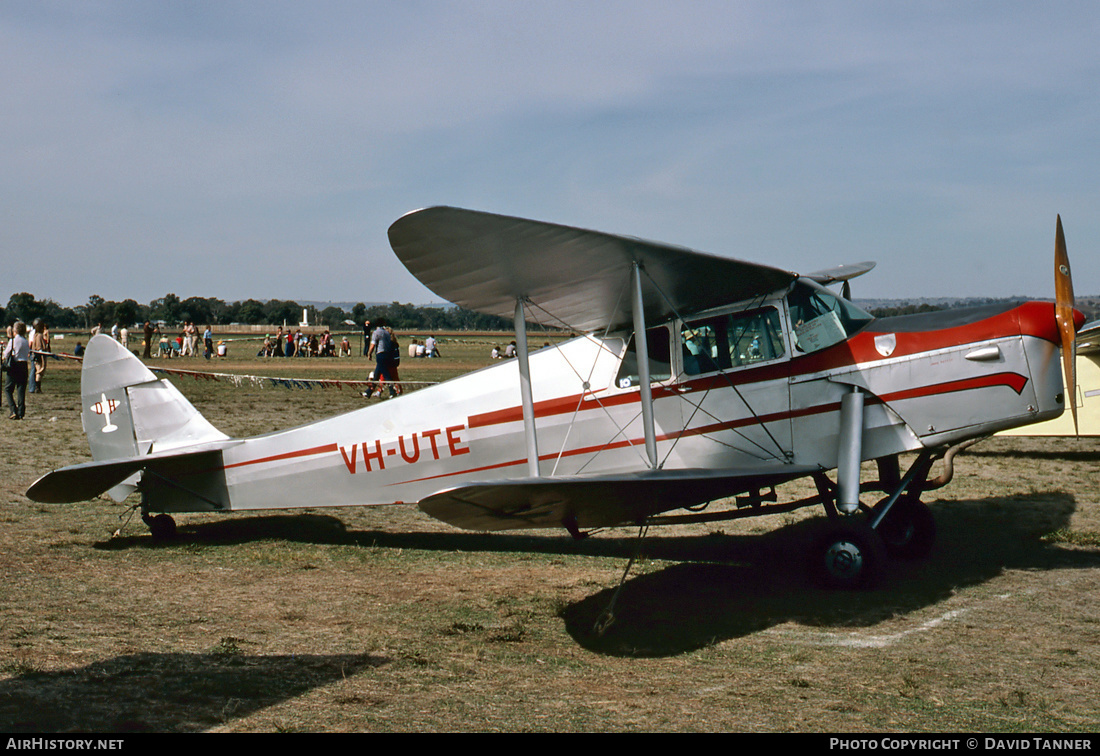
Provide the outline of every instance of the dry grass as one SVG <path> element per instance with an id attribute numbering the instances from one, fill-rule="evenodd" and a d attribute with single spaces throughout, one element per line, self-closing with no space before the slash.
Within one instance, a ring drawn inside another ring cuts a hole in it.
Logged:
<path id="1" fill-rule="evenodd" d="M 52 366 L 44 394 L 31 396 L 26 421 L 0 423 L 5 458 L 0 473 L 0 731 L 724 731 L 1093 731 L 1100 714 L 1100 632 L 1097 486 L 1100 452 L 1095 441 L 994 439 L 961 456 L 954 484 L 929 496 L 941 534 L 930 561 L 894 565 L 879 590 L 849 594 L 818 590 L 802 572 L 809 513 L 709 527 L 678 527 L 649 533 L 638 564 L 618 599 L 616 621 L 602 637 L 591 632 L 635 547 L 633 530 L 610 530 L 580 543 L 552 532 L 492 536 L 453 530 L 410 508 L 328 510 L 255 516 L 181 516 L 179 541 L 156 547 L 136 518 L 112 539 L 128 509 L 105 500 L 73 505 L 38 505 L 21 495 L 34 478 L 51 468 L 88 459 L 78 416 L 78 374 L 73 367 Z M 362 405 L 354 392 L 245 388 L 175 379 L 214 423 L 233 434 L 261 432 Z M 361 377 L 363 360 L 268 363 L 253 359 L 216 365 L 222 371 L 271 374 L 278 369 L 332 377 Z M 487 362 L 484 345 L 455 345 L 449 360 L 402 366 L 402 378 L 468 369 Z"/>

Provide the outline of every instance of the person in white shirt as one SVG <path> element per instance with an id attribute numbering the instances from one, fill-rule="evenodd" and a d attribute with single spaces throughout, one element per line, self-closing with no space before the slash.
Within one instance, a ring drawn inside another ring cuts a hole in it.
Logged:
<path id="1" fill-rule="evenodd" d="M 25 413 L 25 397 L 28 379 L 30 358 L 30 346 L 26 336 L 26 326 L 22 321 L 15 323 L 13 336 L 3 351 L 3 360 L 5 365 L 6 375 L 4 390 L 11 413 L 10 419 L 22 420 Z"/>

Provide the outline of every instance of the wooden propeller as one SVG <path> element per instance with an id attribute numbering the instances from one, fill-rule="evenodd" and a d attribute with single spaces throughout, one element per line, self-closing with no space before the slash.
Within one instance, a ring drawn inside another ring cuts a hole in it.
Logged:
<path id="1" fill-rule="evenodd" d="M 1055 254 L 1056 319 L 1061 336 L 1062 356 L 1066 388 L 1065 400 L 1071 409 L 1074 423 L 1075 435 L 1079 433 L 1076 403 L 1076 329 L 1074 319 L 1074 297 L 1071 272 L 1060 215 L 1057 218 Z"/>

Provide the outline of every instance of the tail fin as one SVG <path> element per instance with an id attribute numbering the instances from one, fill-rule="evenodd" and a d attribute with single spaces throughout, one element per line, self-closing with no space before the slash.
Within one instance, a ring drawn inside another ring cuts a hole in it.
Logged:
<path id="1" fill-rule="evenodd" d="M 227 436 L 212 426 L 177 389 L 165 380 L 158 379 L 140 360 L 109 336 L 97 335 L 90 340 L 84 358 L 81 380 L 82 408 L 82 424 L 95 462 L 154 454 L 207 442 L 226 440 Z M 111 497 L 120 500 L 134 490 L 133 482 L 129 480 L 110 490 Z"/>

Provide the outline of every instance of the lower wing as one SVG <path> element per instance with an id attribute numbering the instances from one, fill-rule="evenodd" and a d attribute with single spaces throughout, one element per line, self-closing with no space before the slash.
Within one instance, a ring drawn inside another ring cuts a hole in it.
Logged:
<path id="1" fill-rule="evenodd" d="M 488 531 L 527 528 L 571 527 L 592 528 L 639 522 L 661 512 L 699 504 L 782 483 L 821 471 L 818 466 L 777 464 L 751 468 L 661 470 L 622 474 L 552 478 L 527 478 L 471 483 L 436 493 L 420 501 L 419 506 L 426 513 L 446 523 L 466 529 Z"/>

